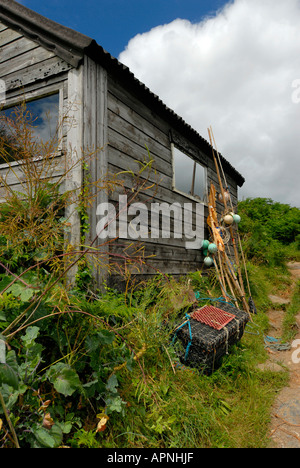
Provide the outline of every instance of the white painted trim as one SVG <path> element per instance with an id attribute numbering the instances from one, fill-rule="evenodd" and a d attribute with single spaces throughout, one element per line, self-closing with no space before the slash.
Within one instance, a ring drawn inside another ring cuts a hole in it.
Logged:
<path id="1" fill-rule="evenodd" d="M 79 205 L 79 200 L 83 179 L 82 173 L 83 141 L 83 66 L 78 69 L 71 69 L 68 73 L 68 106 L 69 108 L 67 118 L 70 123 L 70 127 L 67 132 L 66 165 L 66 173 L 64 192 L 72 191 L 74 199 L 73 203 L 66 208 L 66 217 L 71 224 L 71 229 L 67 236 L 67 243 L 75 249 L 79 248 L 81 241 L 81 234 L 80 217 L 77 209 Z M 68 277 L 69 282 L 73 283 L 78 269 L 76 264 L 69 272 Z"/>

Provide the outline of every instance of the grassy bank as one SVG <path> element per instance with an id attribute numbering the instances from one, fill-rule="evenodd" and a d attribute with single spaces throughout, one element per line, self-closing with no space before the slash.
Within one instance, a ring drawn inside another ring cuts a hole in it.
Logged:
<path id="1" fill-rule="evenodd" d="M 78 293 L 72 297 L 73 304 L 81 312 L 43 318 L 16 336 L 9 344 L 16 353 L 9 351 L 7 360 L 18 375 L 19 383 L 15 389 L 6 383 L 1 388 L 21 445 L 34 447 L 66 445 L 72 447 L 149 447 L 153 448 L 180 447 L 263 447 L 268 445 L 267 433 L 270 409 L 277 391 L 286 383 L 286 374 L 259 371 L 256 365 L 266 359 L 263 336 L 266 325 L 265 314 L 260 310 L 241 341 L 230 349 L 221 367 L 210 376 L 202 375 L 188 368 L 176 367 L 177 357 L 170 338 L 170 329 L 184 319 L 184 312 L 189 305 L 188 293 L 191 283 L 196 282 L 197 290 L 201 284 L 204 292 L 209 284 L 214 295 L 214 281 L 193 276 L 178 284 L 171 278 L 167 281 L 160 277 L 146 284 L 140 292 L 127 296 L 110 290 L 96 300 L 90 301 Z M 14 297 L 4 295 L 6 320 L 11 312 Z M 264 299 L 255 291 L 254 299 L 259 305 Z M 11 439 L 3 437 L 5 445 L 10 447 Z M 50 427 L 44 423 L 50 420 Z"/>

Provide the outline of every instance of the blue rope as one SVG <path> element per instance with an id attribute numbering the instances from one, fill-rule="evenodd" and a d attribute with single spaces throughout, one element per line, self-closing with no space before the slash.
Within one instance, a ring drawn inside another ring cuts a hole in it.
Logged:
<path id="1" fill-rule="evenodd" d="M 232 305 L 234 307 L 236 306 L 232 303 L 234 302 L 229 302 L 225 300 L 224 296 L 219 297 L 217 298 L 205 297 L 201 297 L 201 296 L 199 291 L 196 291 L 195 294 L 196 299 L 199 300 L 204 301 L 219 302 Z M 227 296 L 231 299 L 233 299 L 234 298 L 228 295 Z"/>
<path id="2" fill-rule="evenodd" d="M 190 317 L 188 315 L 188 324 L 189 328 L 190 340 L 187 346 L 185 356 L 185 362 L 187 359 L 190 347 L 192 343 L 192 334 L 190 321 Z"/>
<path id="3" fill-rule="evenodd" d="M 189 350 L 192 343 L 192 333 L 190 321 L 190 316 L 186 313 L 185 315 L 187 319 L 187 321 L 185 322 L 180 326 L 176 329 L 176 332 L 173 338 L 172 343 L 173 344 L 176 338 L 177 333 L 181 328 L 187 324 L 188 324 L 189 329 L 190 339 L 188 344 L 186 348 L 185 356 L 184 361 L 186 361 L 188 356 Z"/>

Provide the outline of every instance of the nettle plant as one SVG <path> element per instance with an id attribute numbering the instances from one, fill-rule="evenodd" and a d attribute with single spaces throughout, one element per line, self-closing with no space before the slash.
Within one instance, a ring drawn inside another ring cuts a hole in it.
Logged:
<path id="1" fill-rule="evenodd" d="M 0 447 L 58 447 L 76 431 L 84 430 L 84 422 L 99 432 L 104 431 L 111 412 L 124 413 L 126 405 L 119 392 L 119 383 L 116 369 L 126 366 L 130 369 L 136 363 L 135 352 L 115 330 L 131 312 L 113 292 L 113 299 L 108 293 L 102 297 L 82 288 L 91 277 L 90 262 L 98 268 L 115 268 L 113 263 L 103 265 L 102 245 L 85 245 L 85 235 L 89 228 L 87 209 L 95 193 L 95 184 L 92 191 L 87 176 L 83 188 L 75 190 L 61 190 L 64 181 L 74 167 L 70 166 L 53 179 L 58 154 L 63 158 L 68 158 L 68 154 L 62 154 L 60 137 L 62 133 L 58 127 L 49 141 L 42 141 L 37 135 L 34 117 L 23 103 L 8 115 L 0 111 L 0 161 L 3 165 L 0 172 L 0 406 Z M 127 175 L 132 176 L 131 201 L 135 200 L 140 191 L 148 187 L 153 164 L 150 158 L 142 164 L 138 175 L 129 171 Z M 143 251 L 139 246 L 139 253 L 129 257 L 128 252 L 115 256 L 118 274 L 125 274 L 127 285 L 130 278 L 128 265 L 144 264 Z M 72 245 L 67 241 L 72 213 L 70 206 L 77 212 L 82 224 L 81 245 Z M 118 174 L 113 176 L 108 174 L 96 183 L 96 190 L 120 190 L 124 185 Z M 75 163 L 82 167 L 102 149 L 86 151 Z M 78 267 L 77 282 L 69 284 L 68 273 L 74 265 Z M 67 116 L 58 125 L 66 127 Z M 119 261 L 124 259 L 125 273 Z M 108 304 L 114 304 L 113 313 Z"/>

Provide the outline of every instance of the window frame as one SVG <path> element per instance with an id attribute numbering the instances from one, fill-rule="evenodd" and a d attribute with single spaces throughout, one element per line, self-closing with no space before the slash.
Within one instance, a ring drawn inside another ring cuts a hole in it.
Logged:
<path id="1" fill-rule="evenodd" d="M 59 133 L 58 137 L 59 143 L 57 151 L 52 156 L 60 155 L 63 151 L 62 144 L 63 130 L 61 125 L 63 112 L 63 85 L 56 85 L 55 88 L 46 90 L 40 89 L 38 91 L 33 91 L 29 92 L 6 99 L 5 105 L 2 106 L 1 110 L 6 110 L 14 107 L 19 106 L 21 101 L 30 102 L 36 101 L 40 99 L 46 98 L 53 95 L 58 94 L 58 113 Z M 11 167 L 15 167 L 24 164 L 23 160 L 21 158 L 20 160 L 9 162 L 11 163 L 0 163 L 0 170 L 5 169 Z M 35 161 L 40 158 L 34 157 L 31 160 Z"/>
<path id="2" fill-rule="evenodd" d="M 198 161 L 184 150 L 177 144 L 171 142 L 172 166 L 172 190 L 177 193 L 182 195 L 192 200 L 202 204 L 207 205 L 207 186 L 208 188 L 207 179 L 207 166 L 206 166 Z M 175 148 L 188 158 L 194 163 L 191 189 L 195 184 L 195 175 L 196 177 L 195 171 L 197 163 L 204 171 L 205 185 L 204 191 L 204 195 L 203 199 L 196 195 L 189 193 L 184 192 L 176 187 L 175 161 L 174 152 Z"/>

